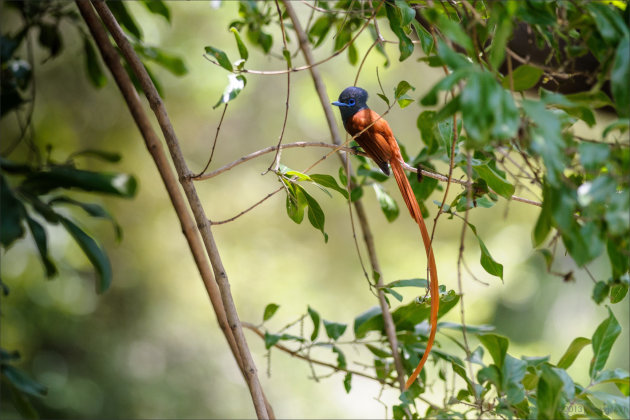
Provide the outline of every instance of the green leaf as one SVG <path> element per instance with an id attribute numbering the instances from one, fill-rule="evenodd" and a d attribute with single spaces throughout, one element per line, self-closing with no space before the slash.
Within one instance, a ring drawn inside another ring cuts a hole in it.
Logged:
<path id="1" fill-rule="evenodd" d="M 630 54 L 627 52 L 630 51 L 630 37 L 625 36 L 618 45 L 613 66 L 610 77 L 612 93 L 615 100 L 615 103 L 618 114 L 621 117 L 630 118 Z"/>
<path id="2" fill-rule="evenodd" d="M 627 39 L 629 35 L 628 29 L 624 20 L 614 7 L 610 7 L 608 4 L 597 2 L 588 2 L 586 5 L 587 10 L 591 13 L 602 37 L 607 43 L 614 44 L 620 39 L 625 37 Z M 628 50 L 626 47 L 626 53 Z M 620 44 L 624 41 L 622 40 Z"/>
<path id="3" fill-rule="evenodd" d="M 543 196 L 542 207 L 532 234 L 533 244 L 536 248 L 544 242 L 552 228 L 552 214 L 549 197 L 551 193 L 550 186 L 545 182 L 542 187 Z M 545 255 L 546 260 L 549 260 L 549 256 Z"/>
<path id="4" fill-rule="evenodd" d="M 270 303 L 265 307 L 263 317 L 263 321 L 266 321 L 270 319 L 276 312 L 280 306 L 279 305 L 274 303 Z"/>
<path id="5" fill-rule="evenodd" d="M 47 395 L 47 387 L 34 380 L 27 374 L 23 371 L 13 366 L 3 363 L 2 363 L 0 367 L 2 375 L 7 378 L 8 381 L 18 389 L 23 392 L 36 397 L 41 397 Z"/>
<path id="6" fill-rule="evenodd" d="M 558 367 L 564 369 L 568 369 L 573 363 L 579 354 L 582 349 L 587 345 L 591 343 L 590 339 L 583 337 L 576 337 L 571 343 L 563 355 L 560 359 L 557 364 Z"/>
<path id="7" fill-rule="evenodd" d="M 593 335 L 592 340 L 592 346 L 594 355 L 590 365 L 590 377 L 593 378 L 603 369 L 609 356 L 612 346 L 621 332 L 621 327 L 610 309 L 608 307 L 609 317 L 600 324 Z"/>
<path id="8" fill-rule="evenodd" d="M 613 304 L 621 302 L 627 294 L 629 287 L 628 283 L 614 283 L 610 289 L 610 302 Z"/>
<path id="9" fill-rule="evenodd" d="M 58 188 L 77 188 L 85 191 L 105 193 L 127 198 L 131 198 L 135 195 L 137 187 L 136 179 L 131 175 L 119 173 L 99 172 L 95 172 L 76 169 L 68 166 L 53 166 L 49 170 L 36 172 L 28 176 L 22 184 L 22 188 L 38 195 L 44 194 Z"/>
<path id="10" fill-rule="evenodd" d="M 321 231 L 324 237 L 325 242 L 329 241 L 328 240 L 328 234 L 324 231 L 325 217 L 324 213 L 316 200 L 312 196 L 302 189 L 301 191 L 305 198 L 308 205 L 308 218 L 312 226 Z"/>
<path id="11" fill-rule="evenodd" d="M 470 325 L 466 324 L 466 332 L 476 334 L 481 333 L 485 333 L 493 331 L 496 328 L 492 325 L 487 324 L 479 325 Z M 463 331 L 463 325 L 451 322 L 440 322 L 438 325 L 439 329 L 445 328 L 454 330 L 459 331 Z M 483 352 L 481 348 L 479 349 Z"/>
<path id="12" fill-rule="evenodd" d="M 309 31 L 308 35 L 313 45 L 313 48 L 317 48 L 318 46 L 322 44 L 334 21 L 333 15 L 327 14 L 323 14 L 314 22 Z"/>
<path id="13" fill-rule="evenodd" d="M 351 372 L 347 372 L 344 378 L 343 385 L 344 383 L 344 388 L 348 394 L 351 390 L 352 374 Z"/>
<path id="14" fill-rule="evenodd" d="M 517 404 L 525 399 L 525 390 L 522 382 L 526 372 L 527 363 L 523 361 L 506 354 L 501 372 L 502 384 L 502 389 L 506 391 L 507 401 L 510 404 Z"/>
<path id="15" fill-rule="evenodd" d="M 303 193 L 303 188 L 300 186 L 290 182 L 287 180 L 283 180 L 287 188 L 286 206 L 287 214 L 295 223 L 299 224 L 302 222 L 304 215 L 304 210 L 307 204 L 306 200 Z"/>
<path id="16" fill-rule="evenodd" d="M 469 67 L 463 67 L 452 72 L 443 78 L 430 89 L 420 101 L 423 106 L 435 106 L 438 102 L 438 93 L 441 91 L 448 91 L 457 83 L 462 79 L 470 74 L 471 71 Z M 436 120 L 434 117 L 433 119 L 434 123 Z M 427 114 L 428 116 L 432 114 Z"/>
<path id="17" fill-rule="evenodd" d="M 98 293 L 103 293 L 108 289 L 111 283 L 112 275 L 112 271 L 109 259 L 104 251 L 96 242 L 96 241 L 87 234 L 73 222 L 71 220 L 60 215 L 59 219 L 62 224 L 78 244 L 96 270 L 98 275 L 98 280 L 96 284 L 96 289 Z"/>
<path id="18" fill-rule="evenodd" d="M 340 186 L 337 182 L 334 177 L 324 174 L 314 174 L 310 175 L 310 179 L 314 182 L 318 184 L 323 187 L 332 189 L 338 192 L 343 195 L 347 200 L 348 196 L 348 193 L 346 189 Z"/>
<path id="19" fill-rule="evenodd" d="M 406 0 L 395 0 L 396 7 L 400 10 L 401 16 L 401 25 L 406 27 L 411 24 L 414 18 L 416 13 L 414 9 L 410 7 L 410 6 Z"/>
<path id="20" fill-rule="evenodd" d="M 316 311 L 309 306 L 308 307 L 308 313 L 313 323 L 313 331 L 310 338 L 311 341 L 314 341 L 318 336 L 320 325 L 320 316 L 317 311 Z"/>
<path id="21" fill-rule="evenodd" d="M 630 418 L 630 405 L 628 397 L 623 397 L 616 395 L 610 394 L 606 392 L 589 390 L 587 388 L 586 392 L 596 398 L 603 402 L 604 411 L 608 417 L 612 414 L 616 414 L 620 418 Z"/>
<path id="22" fill-rule="evenodd" d="M 503 280 L 503 265 L 495 261 L 491 255 L 489 251 L 482 240 L 477 233 L 475 226 L 470 223 L 467 224 L 473 232 L 478 241 L 480 247 L 481 253 L 480 263 L 487 273 L 498 277 Z"/>
<path id="23" fill-rule="evenodd" d="M 479 339 L 482 344 L 488 351 L 492 357 L 495 364 L 499 369 L 502 369 L 509 344 L 509 340 L 505 337 L 497 334 L 489 333 L 477 334 Z"/>
<path id="24" fill-rule="evenodd" d="M 22 237 L 25 232 L 22 222 L 23 217 L 26 213 L 24 206 L 15 196 L 10 188 L 3 175 L 0 175 L 0 213 L 2 216 L 0 219 L 0 241 L 6 249 L 16 240 Z"/>
<path id="25" fill-rule="evenodd" d="M 137 39 L 142 39 L 142 32 L 133 18 L 129 13 L 123 1 L 108 1 L 107 5 L 116 19 L 120 24 L 126 30 Z"/>
<path id="26" fill-rule="evenodd" d="M 228 85 L 226 86 L 222 95 L 218 101 L 212 108 L 215 109 L 222 104 L 226 104 L 237 97 L 246 85 L 247 81 L 245 77 L 241 75 L 228 74 Z"/>
<path id="27" fill-rule="evenodd" d="M 122 229 L 110 213 L 107 212 L 104 208 L 97 204 L 93 203 L 83 203 L 65 196 L 61 196 L 53 199 L 48 202 L 48 205 L 56 204 L 60 203 L 65 204 L 69 204 L 77 206 L 84 210 L 88 214 L 93 217 L 99 218 L 103 218 L 109 220 L 113 225 L 117 240 L 120 240 L 122 237 Z"/>
<path id="28" fill-rule="evenodd" d="M 85 65 L 86 71 L 88 75 L 90 81 L 94 87 L 99 88 L 103 87 L 107 83 L 107 79 L 101 65 L 91 41 L 85 36 L 83 43 L 84 43 Z"/>
<path id="29" fill-rule="evenodd" d="M 608 161 L 610 154 L 610 146 L 603 144 L 583 142 L 578 145 L 578 150 L 580 158 L 580 162 L 586 171 L 599 171 Z"/>
<path id="30" fill-rule="evenodd" d="M 539 378 L 537 390 L 538 412 L 538 419 L 549 419 L 554 420 L 559 418 L 563 418 L 561 403 L 562 399 L 562 391 L 564 384 L 562 380 L 558 374 L 548 366 L 544 365 L 542 367 L 542 373 Z"/>
<path id="31" fill-rule="evenodd" d="M 386 193 L 382 185 L 375 183 L 373 186 L 378 201 L 380 205 L 382 211 L 389 222 L 393 221 L 398 217 L 399 213 L 399 209 L 396 203 L 391 196 Z"/>
<path id="32" fill-rule="evenodd" d="M 486 163 L 479 162 L 477 163 L 473 162 L 472 166 L 473 168 L 481 178 L 485 180 L 489 187 L 493 189 L 498 194 L 510 200 L 515 191 L 515 186 L 509 183 L 502 175 L 497 172 Z"/>
<path id="33" fill-rule="evenodd" d="M 436 298 L 440 299 L 438 318 L 442 317 L 452 309 L 459 302 L 459 297 L 453 290 L 449 290 L 448 293 L 429 299 L 424 300 L 420 303 L 414 301 L 406 305 L 396 308 L 392 314 L 397 331 L 405 330 L 412 331 L 416 331 L 416 326 L 424 321 L 429 319 L 431 310 L 431 299 Z M 381 328 L 382 330 L 382 314 L 380 317 Z"/>
<path id="34" fill-rule="evenodd" d="M 332 322 L 333 321 L 322 320 L 328 337 L 335 341 L 344 333 L 347 327 L 347 324 Z"/>
<path id="35" fill-rule="evenodd" d="M 332 349 L 333 353 L 337 353 L 337 366 L 341 369 L 345 369 L 347 366 L 346 358 L 342 350 L 337 347 L 337 346 L 333 345 L 331 349 Z"/>
<path id="36" fill-rule="evenodd" d="M 490 46 L 489 57 L 490 62 L 493 68 L 497 68 L 502 64 L 504 60 L 507 43 L 513 32 L 512 17 L 514 10 L 508 3 L 500 2 L 491 3 L 492 7 L 491 20 L 496 17 L 496 25 Z"/>
<path id="37" fill-rule="evenodd" d="M 151 13 L 160 15 L 164 17 L 170 24 L 171 21 L 170 11 L 163 0 L 144 0 L 143 3 L 145 6 Z"/>
<path id="38" fill-rule="evenodd" d="M 543 70 L 537 67 L 526 65 L 521 65 L 512 72 L 513 88 L 516 92 L 527 90 L 533 88 L 538 82 L 543 74 Z M 502 86 L 506 89 L 510 89 L 510 76 L 508 73 L 502 82 Z"/>
<path id="39" fill-rule="evenodd" d="M 463 25 L 448 18 L 446 15 L 440 14 L 438 17 L 438 27 L 444 34 L 448 38 L 452 41 L 458 44 L 465 49 L 472 56 L 474 49 L 472 41 L 468 35 L 463 28 Z"/>
<path id="40" fill-rule="evenodd" d="M 593 289 L 592 299 L 598 304 L 602 303 L 604 299 L 608 296 L 609 290 L 610 288 L 608 283 L 604 281 L 598 281 L 595 285 Z"/>
<path id="41" fill-rule="evenodd" d="M 382 309 L 378 306 L 374 306 L 356 317 L 354 321 L 354 333 L 356 338 L 360 339 L 366 336 L 367 332 L 372 331 L 377 331 L 381 329 L 383 324 L 382 315 Z"/>
<path id="42" fill-rule="evenodd" d="M 135 50 L 144 57 L 153 61 L 163 67 L 176 76 L 181 76 L 188 73 L 188 69 L 183 60 L 179 57 L 166 52 L 160 48 L 147 46 L 137 43 L 134 47 Z"/>
<path id="43" fill-rule="evenodd" d="M 462 54 L 456 52 L 448 46 L 445 42 L 438 38 L 438 56 L 451 70 L 456 71 L 460 69 L 466 69 L 470 72 L 475 68 L 473 64 L 470 59 L 466 56 Z"/>
<path id="44" fill-rule="evenodd" d="M 58 273 L 56 266 L 49 257 L 46 232 L 43 226 L 38 222 L 25 213 L 27 223 L 34 239 L 48 278 L 52 277 Z"/>
<path id="45" fill-rule="evenodd" d="M 409 57 L 413 53 L 414 45 L 410 38 L 406 34 L 403 28 L 401 9 L 394 4 L 388 2 L 385 4 L 386 14 L 391 29 L 397 37 L 399 41 L 399 46 L 400 56 L 399 61 L 403 61 Z"/>
<path id="46" fill-rule="evenodd" d="M 399 82 L 395 89 L 395 90 L 394 94 L 396 99 L 400 98 L 404 95 L 410 90 L 415 90 L 415 87 L 414 87 L 407 82 L 408 81 L 402 80 L 404 81 Z"/>
<path id="47" fill-rule="evenodd" d="M 461 94 L 460 101 L 464 126 L 469 137 L 468 141 L 474 147 L 480 147 L 486 144 L 491 138 L 502 139 L 513 138 L 516 134 L 521 122 L 518 110 L 510 93 L 499 85 L 492 74 L 486 71 L 478 71 L 471 74 Z"/>
<path id="48" fill-rule="evenodd" d="M 413 278 L 415 279 L 409 279 L 397 280 L 389 283 L 384 286 L 388 288 L 407 287 L 411 287 L 428 288 L 428 283 L 426 279 Z"/>
<path id="49" fill-rule="evenodd" d="M 378 357 L 384 359 L 392 356 L 391 353 L 373 345 L 366 343 L 365 345 L 368 350 L 373 354 Z"/>
<path id="50" fill-rule="evenodd" d="M 110 152 L 101 150 L 93 149 L 86 149 L 78 152 L 72 153 L 71 157 L 83 156 L 87 156 L 97 158 L 108 162 L 115 163 L 119 162 L 122 158 L 121 154 L 116 152 Z"/>
<path id="51" fill-rule="evenodd" d="M 227 70 L 231 72 L 233 71 L 233 67 L 231 62 L 228 58 L 225 52 L 214 47 L 210 46 L 206 46 L 205 49 L 206 53 L 214 57 L 217 61 L 220 66 Z"/>
<path id="52" fill-rule="evenodd" d="M 281 338 L 281 335 L 275 334 L 271 334 L 267 332 L 266 331 L 264 336 L 265 348 L 269 349 L 279 342 Z"/>

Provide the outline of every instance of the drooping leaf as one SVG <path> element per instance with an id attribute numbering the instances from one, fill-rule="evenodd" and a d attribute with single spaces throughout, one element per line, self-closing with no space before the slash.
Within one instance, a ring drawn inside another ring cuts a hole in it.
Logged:
<path id="1" fill-rule="evenodd" d="M 325 217 L 324 213 L 316 200 L 309 194 L 306 191 L 302 190 L 305 198 L 308 205 L 308 219 L 312 226 L 321 231 L 324 237 L 325 242 L 329 241 L 328 240 L 328 234 L 324 230 L 325 221 Z"/>
<path id="2" fill-rule="evenodd" d="M 116 19 L 120 24 L 126 30 L 137 39 L 142 39 L 142 34 L 141 30 L 132 16 L 128 11 L 125 2 L 119 1 L 108 1 L 107 5 Z"/>
<path id="3" fill-rule="evenodd" d="M 136 43 L 134 46 L 135 50 L 143 57 L 156 63 L 163 67 L 176 76 L 182 76 L 188 73 L 188 69 L 183 59 L 177 56 L 167 52 L 159 48 Z"/>
<path id="4" fill-rule="evenodd" d="M 498 277 L 503 280 L 503 265 L 495 261 L 491 255 L 489 251 L 482 240 L 477 233 L 475 226 L 470 223 L 467 224 L 473 232 L 478 241 L 480 247 L 481 253 L 480 263 L 487 273 Z"/>
<path id="5" fill-rule="evenodd" d="M 351 390 L 352 386 L 351 387 L 352 378 L 352 374 L 353 373 L 349 372 L 344 376 L 344 382 L 343 380 L 344 388 L 348 394 Z"/>
<path id="6" fill-rule="evenodd" d="M 492 168 L 485 162 L 472 163 L 473 168 L 481 178 L 485 180 L 489 187 L 493 189 L 498 194 L 510 200 L 515 191 L 515 186 L 511 184 L 500 174 Z"/>
<path id="7" fill-rule="evenodd" d="M 103 87 L 107 83 L 107 79 L 100 62 L 98 58 L 95 50 L 90 40 L 86 37 L 84 41 L 85 67 L 90 81 L 94 87 L 99 88 Z"/>
<path id="8" fill-rule="evenodd" d="M 310 179 L 314 182 L 324 187 L 332 189 L 340 193 L 346 198 L 348 198 L 348 194 L 345 188 L 342 188 L 337 182 L 334 177 L 324 174 L 310 174 Z"/>
<path id="9" fill-rule="evenodd" d="M 378 201 L 380 205 L 382 211 L 388 221 L 391 222 L 397 218 L 399 214 L 399 209 L 396 203 L 393 199 L 383 188 L 381 184 L 375 183 L 373 186 Z"/>
<path id="10" fill-rule="evenodd" d="M 389 23 L 391 29 L 397 37 L 399 41 L 399 46 L 400 54 L 399 61 L 403 61 L 409 57 L 413 53 L 414 45 L 410 38 L 406 34 L 403 28 L 403 17 L 401 11 L 397 3 L 392 4 L 388 2 L 385 6 L 386 13 Z"/>
<path id="11" fill-rule="evenodd" d="M 630 49 L 630 36 L 626 35 L 619 44 L 616 52 L 614 64 L 611 73 L 611 87 L 616 106 L 617 111 L 620 117 L 630 118 L 630 58 L 628 52 Z"/>
<path id="12" fill-rule="evenodd" d="M 47 387 L 34 380 L 30 376 L 20 369 L 8 364 L 2 363 L 0 367 L 3 376 L 5 376 L 11 384 L 21 391 L 30 395 L 37 397 L 41 397 L 47 395 Z"/>
<path id="13" fill-rule="evenodd" d="M 98 204 L 94 203 L 84 203 L 64 196 L 60 196 L 53 199 L 48 202 L 49 205 L 58 204 L 69 204 L 77 206 L 84 210 L 88 214 L 93 217 L 99 218 L 103 218 L 110 221 L 113 225 L 117 240 L 122 240 L 122 229 L 120 226 L 110 213 L 106 211 L 103 207 Z"/>
<path id="14" fill-rule="evenodd" d="M 26 212 L 24 206 L 15 196 L 6 181 L 4 176 L 0 174 L 0 213 L 2 216 L 0 219 L 0 241 L 6 249 L 16 240 L 24 235 L 25 231 L 22 220 Z"/>
<path id="15" fill-rule="evenodd" d="M 234 34 L 238 49 L 239 53 L 241 59 L 246 60 L 250 57 L 249 56 L 248 50 L 246 46 L 243 42 L 238 31 L 237 32 L 236 28 L 233 27 L 229 30 Z"/>
<path id="16" fill-rule="evenodd" d="M 112 275 L 111 265 L 106 253 L 96 242 L 96 241 L 69 219 L 60 215 L 59 220 L 77 243 L 94 267 L 98 275 L 98 280 L 96 284 L 96 289 L 98 293 L 103 293 L 108 289 L 111 283 Z"/>
<path id="17" fill-rule="evenodd" d="M 48 278 L 52 277 L 57 274 L 57 268 L 49 256 L 48 249 L 46 232 L 43 226 L 38 222 L 27 214 L 25 214 L 27 223 L 34 239 Z"/>
<path id="18" fill-rule="evenodd" d="M 226 104 L 237 97 L 246 85 L 247 81 L 245 77 L 241 75 L 228 74 L 228 85 L 226 86 L 222 95 L 218 101 L 212 108 L 215 109 L 222 104 Z"/>
<path id="19" fill-rule="evenodd" d="M 143 3 L 145 6 L 151 13 L 159 15 L 163 17 L 170 23 L 171 19 L 170 11 L 169 9 L 163 0 L 143 0 Z"/>
<path id="20" fill-rule="evenodd" d="M 309 306 L 308 307 L 308 313 L 313 323 L 313 331 L 310 338 L 311 341 L 314 341 L 318 336 L 320 325 L 320 316 L 317 311 L 316 311 Z"/>
<path id="21" fill-rule="evenodd" d="M 549 366 L 542 366 L 542 373 L 539 379 L 537 388 L 538 416 L 539 419 L 547 419 L 552 420 L 564 417 L 561 412 L 562 408 L 561 406 L 562 390 L 564 385 L 562 379 Z"/>

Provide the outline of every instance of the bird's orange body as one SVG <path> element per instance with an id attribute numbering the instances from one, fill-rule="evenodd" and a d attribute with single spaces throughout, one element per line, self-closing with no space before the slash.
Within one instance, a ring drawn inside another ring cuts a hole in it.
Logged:
<path id="1" fill-rule="evenodd" d="M 390 165 L 404 201 L 412 217 L 419 226 L 427 256 L 430 277 L 429 288 L 431 299 L 431 310 L 430 319 L 431 329 L 425 351 L 418 365 L 406 383 L 405 389 L 409 388 L 418 376 L 427 360 L 434 342 L 437 326 L 439 303 L 438 275 L 430 238 L 417 201 L 402 166 L 403 159 L 398 145 L 389 124 L 377 113 L 369 109 L 365 103 L 367 99 L 367 94 L 363 89 L 352 87 L 345 90 L 341 95 L 339 101 L 332 104 L 340 106 L 346 131 L 353 136 L 357 135 L 355 139 L 368 155 L 385 173 L 389 174 L 388 164 Z M 357 110 L 351 109 L 347 110 L 341 107 L 353 108 L 360 108 Z"/>

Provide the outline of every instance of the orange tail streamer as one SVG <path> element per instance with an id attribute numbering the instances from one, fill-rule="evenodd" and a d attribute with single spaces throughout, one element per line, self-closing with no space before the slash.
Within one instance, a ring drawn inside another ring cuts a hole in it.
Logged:
<path id="1" fill-rule="evenodd" d="M 391 168 L 403 198 L 407 206 L 412 217 L 419 226 L 427 255 L 430 277 L 429 288 L 431 300 L 431 305 L 430 322 L 431 328 L 429 337 L 425 351 L 418 365 L 405 384 L 405 390 L 409 388 L 414 382 L 420 373 L 427 360 L 434 342 L 437 328 L 437 322 L 439 306 L 439 299 L 438 278 L 436 265 L 431 244 L 431 240 L 422 216 L 419 205 L 416 199 L 410 184 L 405 174 L 401 164 L 402 158 L 399 153 L 390 160 Z"/>

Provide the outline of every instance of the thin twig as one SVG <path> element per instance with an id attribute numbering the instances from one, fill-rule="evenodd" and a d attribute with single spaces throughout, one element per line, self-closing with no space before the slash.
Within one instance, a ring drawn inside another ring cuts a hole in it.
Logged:
<path id="1" fill-rule="evenodd" d="M 270 193 L 254 204 L 246 209 L 240 212 L 236 215 L 228 219 L 223 220 L 219 221 L 208 221 L 212 225 L 219 225 L 231 222 L 242 216 L 255 208 L 261 204 L 265 201 L 284 189 L 284 185 Z"/>
<path id="2" fill-rule="evenodd" d="M 207 163 L 204 168 L 200 173 L 193 176 L 193 178 L 197 178 L 205 173 L 205 172 L 208 168 L 213 158 L 214 153 L 222 123 L 228 106 L 229 102 L 225 103 L 217 128 L 211 151 L 211 153 Z"/>

